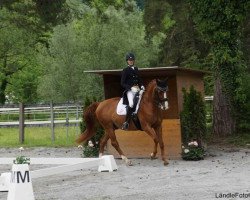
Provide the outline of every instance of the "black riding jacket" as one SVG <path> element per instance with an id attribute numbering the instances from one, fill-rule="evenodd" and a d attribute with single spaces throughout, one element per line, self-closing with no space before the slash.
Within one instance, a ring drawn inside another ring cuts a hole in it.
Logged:
<path id="1" fill-rule="evenodd" d="M 126 91 L 131 89 L 132 86 L 138 85 L 140 87 L 143 85 L 142 82 L 141 78 L 139 77 L 138 68 L 134 66 L 134 70 L 133 68 L 128 66 L 129 67 L 124 68 L 122 74 L 121 81 L 121 85 Z"/>

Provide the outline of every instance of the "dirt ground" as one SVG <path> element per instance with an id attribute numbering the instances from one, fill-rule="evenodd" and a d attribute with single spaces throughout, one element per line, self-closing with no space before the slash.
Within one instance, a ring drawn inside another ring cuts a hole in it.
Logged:
<path id="1" fill-rule="evenodd" d="M 185 200 L 189 199 L 196 200 L 229 199 L 250 199 L 250 149 L 233 149 L 213 147 L 209 147 L 207 156 L 205 160 L 199 161 L 170 160 L 170 164 L 164 167 L 160 159 L 153 160 L 147 159 L 132 159 L 134 166 L 126 166 L 121 159 L 116 159 L 117 164 L 119 169 L 114 172 L 98 172 L 96 167 L 87 170 L 75 171 L 67 175 L 64 174 L 41 178 L 33 180 L 33 187 L 36 200 L 82 200 L 86 199 L 99 200 L 117 199 L 122 200 L 158 200 Z M 81 157 L 82 150 L 75 148 L 29 148 L 24 150 L 24 155 L 28 157 Z M 18 149 L 8 148 L 0 148 L 0 157 L 15 157 L 19 154 Z M 9 171 L 12 167 L 9 165 L 0 165 L 0 173 Z M 7 199 L 7 193 L 0 192 L 0 199 L 3 200 Z M 35 168 L 42 168 L 48 166 L 31 166 L 31 170 Z"/>

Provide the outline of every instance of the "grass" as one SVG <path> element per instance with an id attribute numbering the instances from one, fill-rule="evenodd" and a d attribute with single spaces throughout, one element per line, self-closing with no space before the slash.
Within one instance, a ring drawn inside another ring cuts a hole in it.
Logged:
<path id="1" fill-rule="evenodd" d="M 55 140 L 54 144 L 51 140 L 51 131 L 50 127 L 26 127 L 25 130 L 25 140 L 24 144 L 20 144 L 19 141 L 19 129 L 17 128 L 0 128 L 0 147 L 36 147 L 40 146 L 49 147 L 69 147 L 76 146 L 75 140 L 80 133 L 80 128 L 71 126 L 72 127 L 68 127 L 68 136 L 67 133 L 67 127 L 62 126 L 55 127 Z"/>
<path id="2" fill-rule="evenodd" d="M 246 147 L 250 148 L 250 134 L 248 133 L 242 133 L 244 134 L 240 134 L 228 137 L 226 140 L 226 142 L 228 142 L 230 144 L 241 147 Z"/>
<path id="3" fill-rule="evenodd" d="M 209 136 L 211 137 L 207 137 L 208 144 L 213 145 L 229 147 L 249 148 L 250 148 L 250 133 L 248 132 L 244 133 L 240 133 L 233 135 L 225 137 L 218 137 L 211 135 Z"/>

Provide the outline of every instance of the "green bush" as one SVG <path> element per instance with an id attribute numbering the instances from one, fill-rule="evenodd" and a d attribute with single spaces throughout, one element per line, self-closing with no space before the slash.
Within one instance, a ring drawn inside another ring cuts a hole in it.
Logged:
<path id="1" fill-rule="evenodd" d="M 244 93 L 245 97 L 244 105 L 243 106 L 239 111 L 237 114 L 237 118 L 238 120 L 237 125 L 238 133 L 246 133 L 250 134 L 250 122 L 249 124 L 250 118 L 250 74 L 246 74 L 244 77 L 242 85 L 242 92 Z"/>
<path id="2" fill-rule="evenodd" d="M 100 127 L 99 126 L 96 130 L 96 134 L 88 141 L 84 144 L 83 149 L 83 156 L 86 157 L 98 157 L 99 151 L 99 146 L 100 140 L 102 137 L 104 133 L 104 130 Z M 91 104 L 97 101 L 94 97 L 93 100 L 91 100 L 87 97 L 84 102 L 85 102 L 83 110 L 84 110 Z M 80 124 L 81 133 L 83 133 L 85 131 L 86 127 L 84 118 Z"/>
<path id="3" fill-rule="evenodd" d="M 205 155 L 205 152 L 203 147 L 198 146 L 198 143 L 195 141 L 191 141 L 193 142 L 189 142 L 187 146 L 183 146 L 182 149 L 182 154 L 181 154 L 183 159 L 186 160 L 192 160 L 196 161 L 199 160 L 203 160 Z"/>
<path id="4" fill-rule="evenodd" d="M 184 97 L 183 110 L 180 115 L 181 119 L 181 122 L 182 140 L 185 145 L 191 141 L 196 141 L 198 142 L 198 146 L 202 146 L 202 142 L 206 135 L 207 130 L 206 127 L 206 113 L 205 104 L 202 97 L 201 93 L 196 91 L 192 85 L 188 93 L 184 88 L 183 91 Z"/>

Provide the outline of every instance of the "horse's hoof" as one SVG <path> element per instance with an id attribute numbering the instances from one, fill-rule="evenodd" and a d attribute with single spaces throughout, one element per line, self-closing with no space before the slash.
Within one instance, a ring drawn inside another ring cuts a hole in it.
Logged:
<path id="1" fill-rule="evenodd" d="M 152 153 L 150 155 L 151 160 L 157 159 L 156 154 Z"/>
<path id="2" fill-rule="evenodd" d="M 169 164 L 168 161 L 164 161 L 163 165 L 164 163 L 164 166 L 167 166 Z"/>
<path id="3" fill-rule="evenodd" d="M 154 160 L 158 158 L 159 157 L 154 156 L 150 156 L 151 160 Z"/>
<path id="4" fill-rule="evenodd" d="M 131 160 L 129 160 L 126 162 L 127 166 L 133 166 L 133 164 Z"/>

